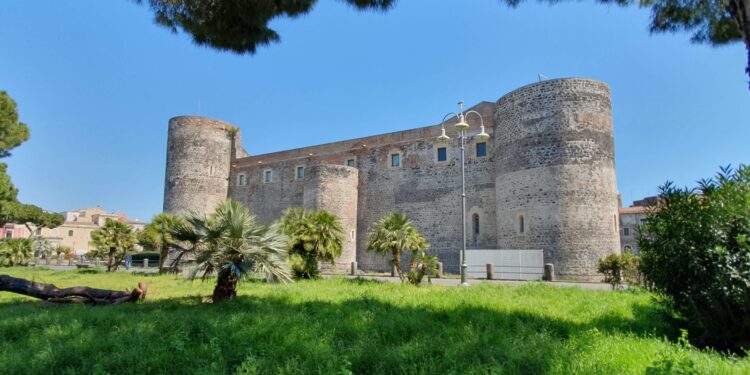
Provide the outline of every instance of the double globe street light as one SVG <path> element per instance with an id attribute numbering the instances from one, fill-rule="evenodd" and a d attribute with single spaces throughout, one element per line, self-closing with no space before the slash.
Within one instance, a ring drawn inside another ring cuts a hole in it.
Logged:
<path id="1" fill-rule="evenodd" d="M 485 131 L 482 114 L 474 110 L 470 110 L 464 113 L 463 107 L 464 101 L 458 101 L 459 109 L 459 114 L 451 112 L 445 115 L 441 122 L 441 126 L 442 130 L 441 135 L 436 138 L 439 143 L 448 143 L 452 140 L 446 133 L 444 124 L 447 119 L 454 117 L 459 121 L 453 126 L 458 133 L 461 152 L 460 162 L 461 166 L 461 207 L 462 229 L 461 267 L 461 286 L 468 286 L 466 271 L 467 271 L 466 256 L 466 201 L 465 178 L 465 154 L 466 132 L 470 129 L 470 125 L 466 121 L 466 117 L 473 114 L 479 117 L 480 121 L 480 132 L 473 137 L 478 141 L 483 142 L 487 141 L 490 137 Z"/>

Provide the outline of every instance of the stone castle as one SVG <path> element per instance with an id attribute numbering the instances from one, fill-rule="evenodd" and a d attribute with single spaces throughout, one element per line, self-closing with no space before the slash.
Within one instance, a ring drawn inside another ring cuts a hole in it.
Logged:
<path id="1" fill-rule="evenodd" d="M 169 120 L 164 212 L 209 212 L 226 197 L 240 201 L 265 223 L 277 220 L 286 208 L 294 206 L 326 210 L 338 216 L 345 231 L 344 250 L 337 262 L 341 270 L 356 260 L 362 269 L 387 270 L 387 260 L 366 251 L 367 233 L 376 221 L 392 211 L 403 211 L 431 244 L 430 252 L 439 256 L 447 271 L 459 272 L 461 241 L 461 200 L 460 147 L 456 136 L 447 145 L 435 141 L 441 130 L 441 124 L 392 133 L 254 156 L 249 156 L 243 148 L 239 129 L 227 123 L 203 117 L 181 116 Z M 543 81 L 514 90 L 495 102 L 482 102 L 470 108 L 482 114 L 489 140 L 481 142 L 474 138 L 479 129 L 478 117 L 470 115 L 466 149 L 467 245 L 469 249 L 543 249 L 544 263 L 552 263 L 558 278 L 583 280 L 600 279 L 596 271 L 597 259 L 620 251 L 618 220 L 618 194 L 616 185 L 610 89 L 605 83 L 588 79 L 570 78 Z"/>

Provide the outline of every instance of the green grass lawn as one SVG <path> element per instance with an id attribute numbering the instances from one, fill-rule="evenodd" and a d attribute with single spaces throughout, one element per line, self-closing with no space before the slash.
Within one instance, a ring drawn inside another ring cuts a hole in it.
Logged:
<path id="1" fill-rule="evenodd" d="M 0 271 L 15 276 L 56 284 L 60 287 L 81 285 L 122 290 L 142 280 L 150 283 L 147 303 L 106 306 L 55 305 L 4 292 L 0 293 L 0 374 L 102 373 L 239 374 L 268 373 L 416 373 L 435 374 L 456 373 L 566 374 L 583 373 L 612 374 L 661 373 L 672 367 L 695 369 L 696 373 L 750 374 L 750 361 L 677 345 L 674 332 L 663 322 L 648 292 L 601 292 L 570 288 L 549 287 L 539 283 L 516 286 L 483 284 L 468 288 L 412 286 L 343 279 L 299 282 L 283 286 L 250 281 L 242 284 L 237 300 L 219 305 L 203 303 L 212 290 L 212 282 L 189 282 L 174 276 L 155 276 L 14 268 Z"/>

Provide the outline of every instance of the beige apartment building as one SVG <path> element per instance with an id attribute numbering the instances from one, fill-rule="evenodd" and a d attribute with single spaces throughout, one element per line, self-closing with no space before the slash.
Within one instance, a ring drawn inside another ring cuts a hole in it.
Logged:
<path id="1" fill-rule="evenodd" d="M 129 220 L 126 215 L 119 213 L 110 213 L 103 209 L 98 208 L 87 208 L 76 210 L 66 211 L 61 213 L 65 218 L 65 222 L 57 228 L 45 228 L 37 229 L 30 225 L 29 227 L 23 224 L 6 224 L 3 229 L 3 238 L 29 238 L 32 234 L 29 230 L 33 231 L 33 236 L 38 236 L 47 240 L 54 246 L 67 246 L 74 250 L 75 254 L 82 255 L 94 249 L 90 246 L 91 232 L 103 226 L 107 219 L 116 220 L 126 222 L 132 225 L 136 231 L 142 230 L 145 225 L 145 223 L 139 221 Z"/>

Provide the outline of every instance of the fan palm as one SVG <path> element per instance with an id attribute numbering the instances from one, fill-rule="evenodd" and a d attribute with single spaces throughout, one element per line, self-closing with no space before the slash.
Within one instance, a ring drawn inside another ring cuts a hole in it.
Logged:
<path id="1" fill-rule="evenodd" d="M 168 213 L 161 213 L 153 217 L 151 222 L 145 226 L 143 230 L 138 234 L 140 244 L 146 248 L 152 249 L 160 254 L 159 261 L 159 273 L 165 272 L 164 264 L 168 256 L 171 245 L 173 241 L 172 232 L 174 228 L 181 224 L 183 220 L 180 216 Z"/>
<path id="2" fill-rule="evenodd" d="M 425 250 L 429 248 L 429 244 L 426 240 L 413 225 L 409 219 L 402 212 L 393 212 L 375 223 L 369 234 L 368 241 L 367 250 L 376 252 L 385 255 L 390 254 L 392 257 L 391 263 L 396 269 L 401 281 L 404 282 L 405 278 L 401 265 L 403 251 L 411 250 L 415 256 L 419 254 L 423 255 Z"/>
<path id="3" fill-rule="evenodd" d="M 326 211 L 309 211 L 296 207 L 285 211 L 280 221 L 280 228 L 289 238 L 290 260 L 296 277 L 305 278 L 315 278 L 318 274 L 317 262 L 329 262 L 335 265 L 335 259 L 341 255 L 343 247 L 343 229 L 337 217 Z"/>
<path id="4" fill-rule="evenodd" d="M 116 220 L 106 219 L 105 224 L 100 228 L 91 232 L 91 242 L 93 246 L 99 253 L 108 255 L 107 272 L 111 272 L 116 271 L 120 263 L 128 252 L 133 251 L 136 240 L 132 225 Z M 64 249 L 57 248 L 56 253 L 64 252 Z"/>
<path id="5" fill-rule="evenodd" d="M 4 265 L 11 266 L 25 264 L 31 259 L 33 254 L 32 242 L 30 239 L 25 238 L 21 239 L 11 239 L 0 242 L 0 263 Z"/>
<path id="6" fill-rule="evenodd" d="M 258 222 L 241 203 L 231 200 L 226 200 L 210 215 L 189 214 L 185 217 L 185 221 L 174 227 L 171 234 L 175 241 L 173 247 L 180 253 L 177 259 L 178 263 L 185 255 L 193 257 L 196 265 L 189 275 L 190 280 L 200 276 L 203 280 L 217 274 L 216 285 L 213 292 L 213 302 L 220 302 L 236 297 L 236 285 L 241 278 L 255 272 L 266 272 L 283 281 L 290 280 L 289 269 L 286 260 L 287 237 L 279 232 L 277 226 L 265 226 Z"/>

